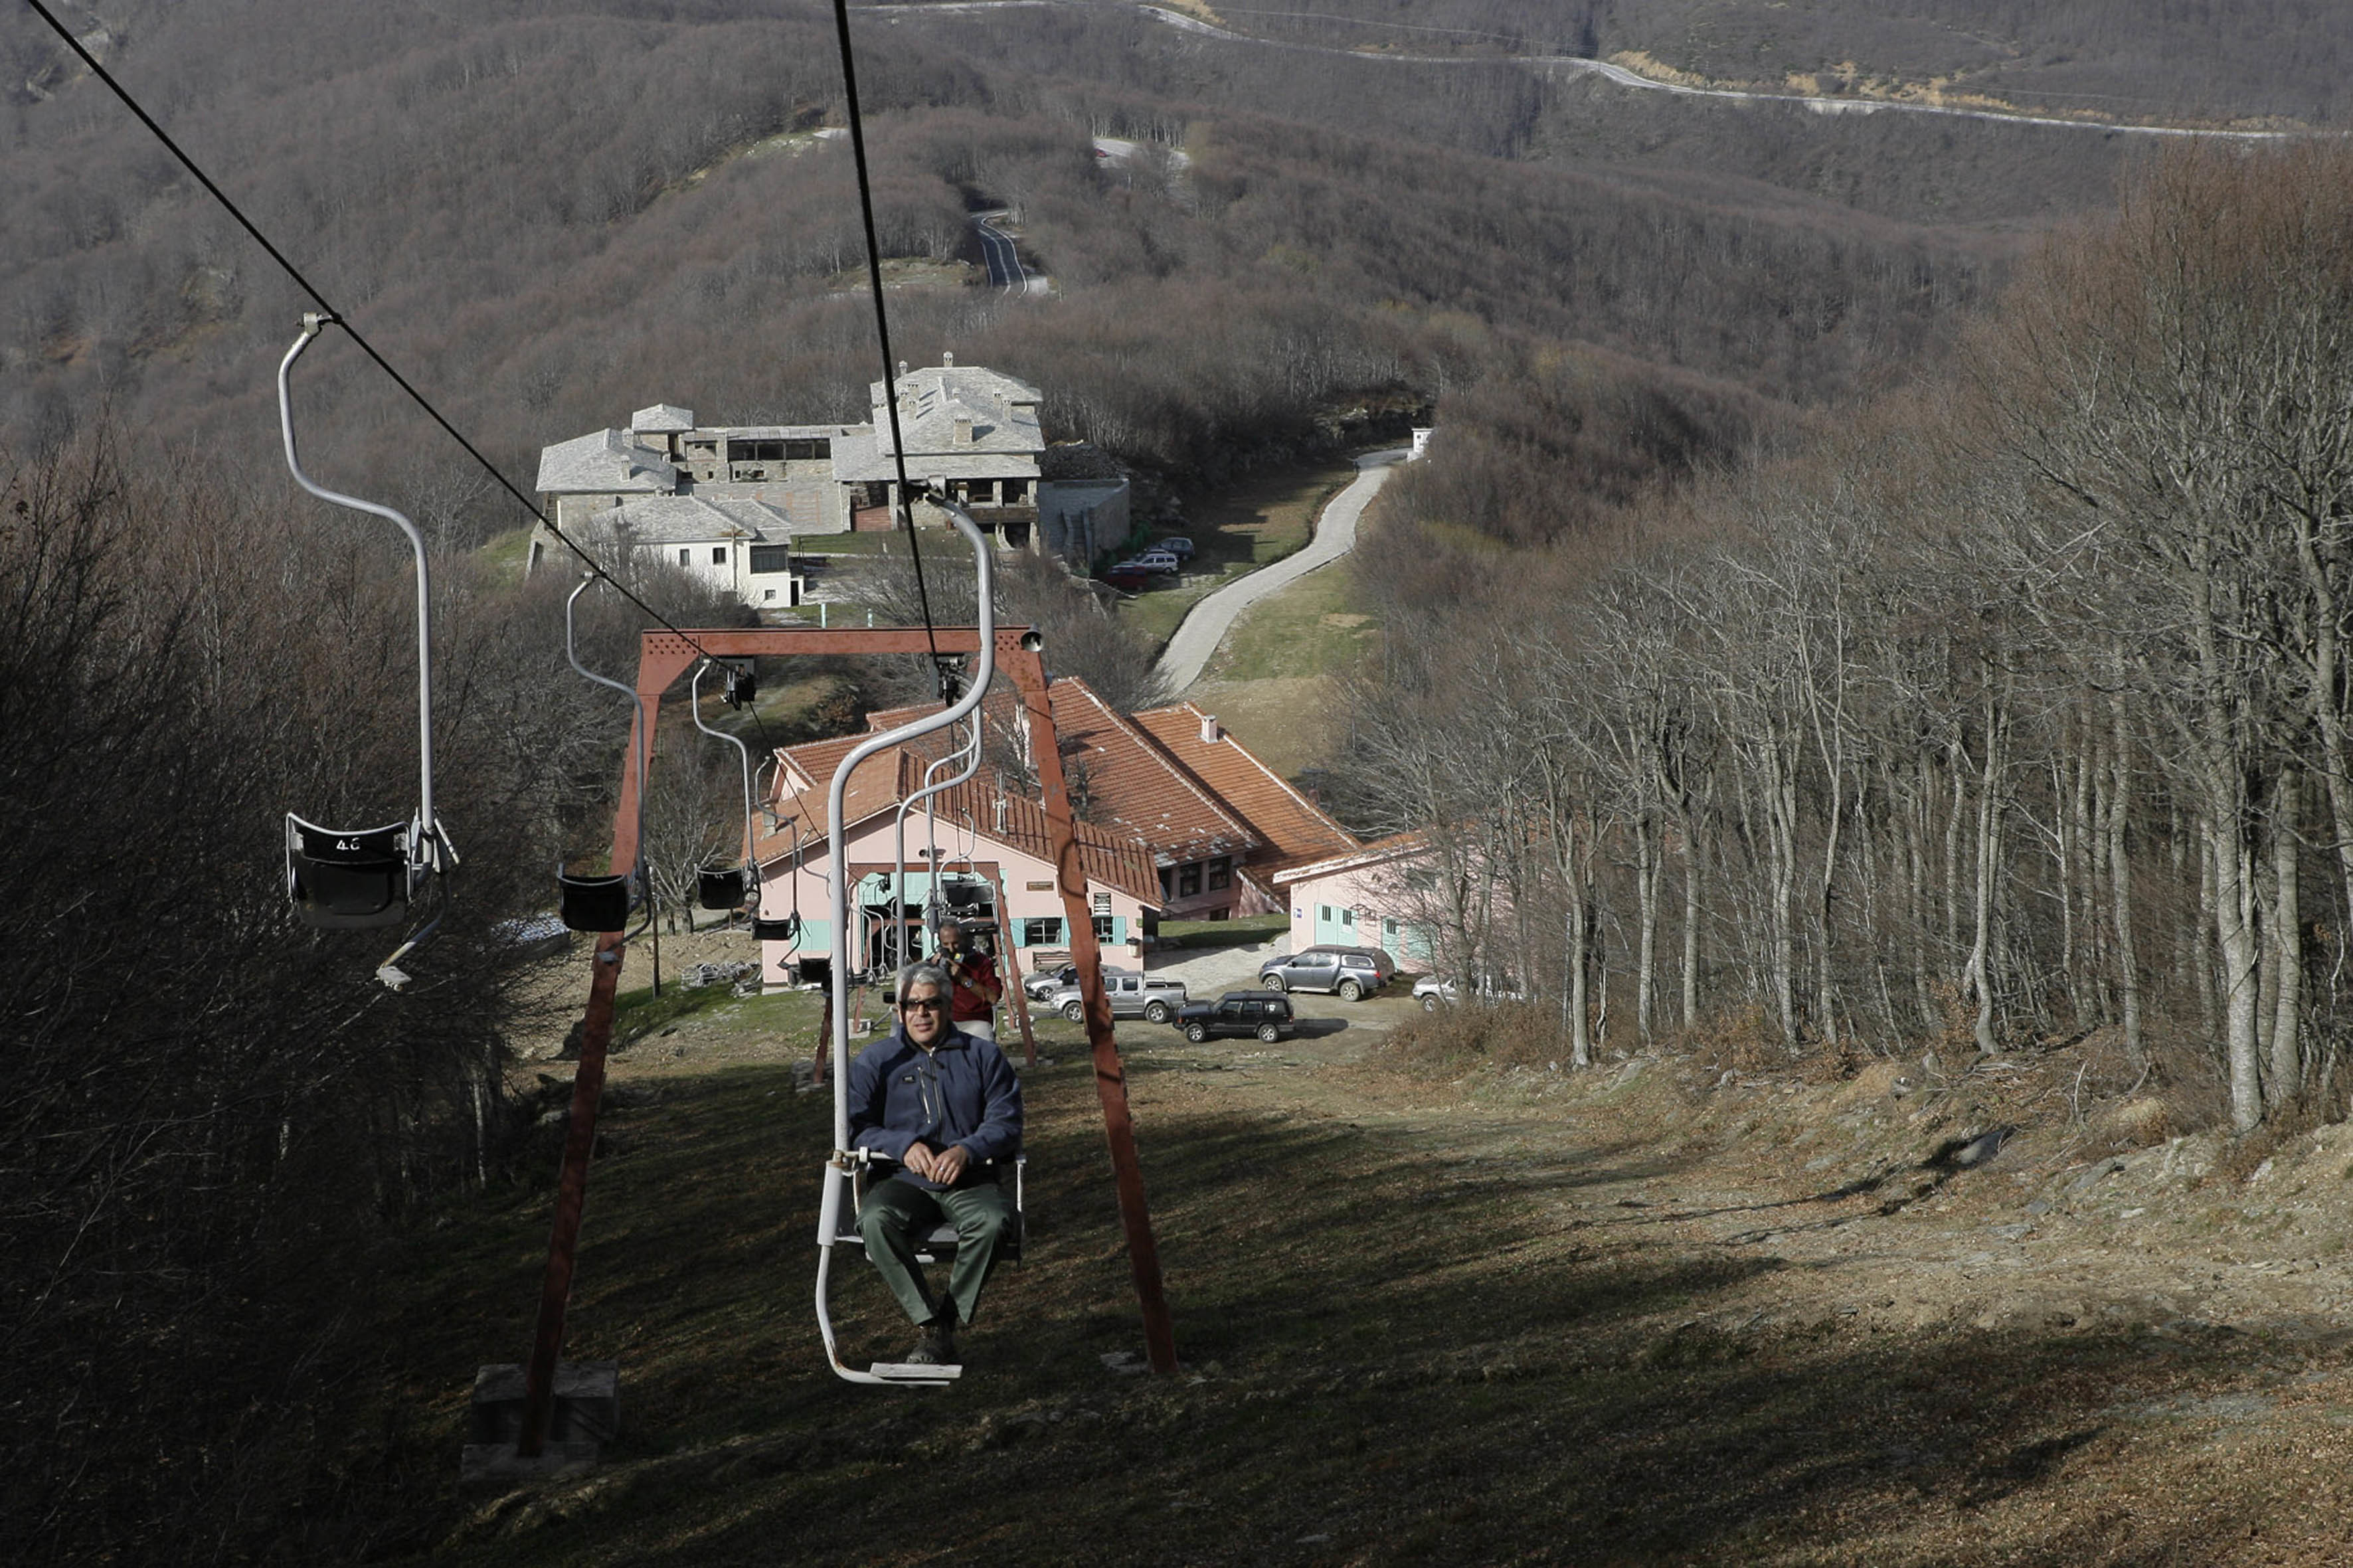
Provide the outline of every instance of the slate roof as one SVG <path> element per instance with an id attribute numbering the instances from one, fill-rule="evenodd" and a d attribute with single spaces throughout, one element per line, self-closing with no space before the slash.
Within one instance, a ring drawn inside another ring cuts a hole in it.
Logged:
<path id="1" fill-rule="evenodd" d="M 586 521 L 588 528 L 626 534 L 629 543 L 694 543 L 744 538 L 755 541 L 789 538 L 795 525 L 786 510 L 765 501 L 703 495 L 651 497 L 594 512 Z"/>
<path id="2" fill-rule="evenodd" d="M 917 446 L 911 439 L 906 463 L 909 480 L 918 483 L 932 476 L 973 479 L 1030 479 L 1038 475 L 1037 464 L 1025 452 L 992 452 L 976 447 L 950 447 L 944 443 L 936 450 Z M 843 482 L 896 479 L 898 464 L 871 434 L 854 438 L 837 438 L 832 451 L 836 479 Z"/>
<path id="3" fill-rule="evenodd" d="M 632 431 L 649 434 L 676 434 L 695 429 L 693 411 L 668 404 L 658 404 L 635 412 L 630 418 Z"/>
<path id="4" fill-rule="evenodd" d="M 637 443 L 628 431 L 607 429 L 543 448 L 536 489 L 543 493 L 672 493 L 677 489 L 678 469 L 661 454 Z"/>
<path id="5" fill-rule="evenodd" d="M 1045 447 L 1039 415 L 1041 395 L 1036 386 L 985 367 L 949 365 L 922 367 L 897 377 L 894 385 L 900 403 L 900 432 L 912 466 L 919 456 L 955 458 L 956 477 L 1035 477 L 1037 457 Z M 878 454 L 887 458 L 892 450 L 886 386 L 879 381 L 869 385 Z M 966 466 L 973 458 L 981 455 L 1017 458 L 1025 466 L 1018 471 L 976 470 Z M 970 440 L 959 443 L 955 426 L 959 419 L 970 421 Z"/>

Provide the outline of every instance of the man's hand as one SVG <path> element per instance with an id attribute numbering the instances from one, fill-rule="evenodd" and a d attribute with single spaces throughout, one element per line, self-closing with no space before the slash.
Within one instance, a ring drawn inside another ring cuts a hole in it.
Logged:
<path id="1" fill-rule="evenodd" d="M 917 1175 L 944 1186 L 955 1185 L 969 1164 L 969 1151 L 960 1145 L 951 1145 L 944 1152 L 935 1152 L 926 1144 L 917 1141 L 909 1146 L 902 1163 Z"/>

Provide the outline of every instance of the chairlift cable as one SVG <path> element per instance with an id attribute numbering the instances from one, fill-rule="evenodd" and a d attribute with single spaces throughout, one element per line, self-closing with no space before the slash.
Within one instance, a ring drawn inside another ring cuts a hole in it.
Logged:
<path id="1" fill-rule="evenodd" d="M 364 354 L 559 542 L 649 618 L 702 652 L 699 642 L 638 595 L 556 524 L 377 350 L 361 331 L 261 230 L 90 52 L 42 0 L 26 2 L 88 68 L 303 292 L 318 304 L 326 322 L 342 327 Z"/>
<path id="2" fill-rule="evenodd" d="M 873 307 L 883 368 L 882 383 L 895 470 L 925 630 L 936 677 L 941 666 L 913 511 L 896 393 L 897 371 L 890 338 L 869 167 L 856 80 L 847 0 L 834 0 L 849 125 L 867 251 L 870 293 Z"/>

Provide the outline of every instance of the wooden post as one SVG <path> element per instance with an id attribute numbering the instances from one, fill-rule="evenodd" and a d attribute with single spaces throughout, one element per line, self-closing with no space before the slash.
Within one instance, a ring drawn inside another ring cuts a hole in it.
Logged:
<path id="1" fill-rule="evenodd" d="M 1000 869 L 988 877 L 997 912 L 1001 954 L 1005 961 L 1005 973 L 1026 1050 L 1026 1067 L 1036 1068 L 1037 1053 L 1031 1018 L 1027 1005 L 1027 994 L 1022 984 L 1018 949 L 1009 929 L 1009 913 Z"/>
<path id="2" fill-rule="evenodd" d="M 1032 762 L 1039 779 L 1083 1006 L 1132 1272 L 1142 1311 L 1149 1363 L 1155 1373 L 1171 1375 L 1178 1369 L 1173 1331 L 1146 1202 L 1122 1063 L 1100 972 L 1100 950 L 1086 894 L 1086 881 L 1042 672 L 1034 652 L 1024 651 L 1036 678 L 1026 681 L 1016 676 L 1030 721 Z"/>

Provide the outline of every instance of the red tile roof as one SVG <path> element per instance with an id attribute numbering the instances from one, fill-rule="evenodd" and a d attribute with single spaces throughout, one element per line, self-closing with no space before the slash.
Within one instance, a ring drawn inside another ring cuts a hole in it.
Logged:
<path id="1" fill-rule="evenodd" d="M 1224 857 L 1261 889 L 1271 889 L 1277 871 L 1359 852 L 1363 845 L 1229 734 L 1205 742 L 1200 734 L 1209 717 L 1190 702 L 1123 717 L 1077 678 L 1053 680 L 1048 698 L 1073 804 L 1084 799 L 1092 820 L 1077 825 L 1089 858 L 1141 849 L 1146 868 Z M 809 781 L 797 800 L 803 834 L 822 833 L 827 787 L 834 770 L 853 746 L 939 710 L 934 702 L 875 712 L 868 718 L 869 731 L 787 749 L 773 807 L 793 812 L 792 773 Z M 862 763 L 851 782 L 847 808 L 855 822 L 893 806 L 902 792 L 920 787 L 923 768 L 955 745 L 952 731 L 943 731 L 912 740 Z M 980 777 L 936 798 L 944 817 L 967 809 L 987 833 L 1000 798 L 1008 804 L 1008 833 L 987 836 L 1024 848 L 1026 812 L 1037 812 L 1034 843 L 1045 844 L 1042 807 L 1007 784 L 986 762 Z M 981 709 L 986 726 L 1027 754 L 1026 716 L 1016 694 L 993 690 Z M 1146 876 L 1149 891 L 1123 879 L 1135 873 L 1125 869 L 1098 879 L 1159 903 L 1157 872 Z M 763 841 L 762 856 L 785 853 L 788 834 Z M 895 779 L 886 758 L 902 758 Z"/>
<path id="2" fill-rule="evenodd" d="M 1190 776 L 1249 825 L 1261 846 L 1247 858 L 1250 868 L 1264 875 L 1284 867 L 1352 852 L 1360 847 L 1358 839 L 1272 771 L 1230 734 L 1217 729 L 1215 741 L 1204 741 L 1202 731 L 1215 721 L 1191 702 L 1134 714 L 1134 721 Z"/>
<path id="3" fill-rule="evenodd" d="M 1301 859 L 1287 865 L 1273 873 L 1275 881 L 1287 884 L 1310 878 L 1379 864 L 1391 859 L 1415 857 L 1428 853 L 1431 847 L 1429 834 L 1419 830 L 1409 830 L 1362 845 L 1354 850 L 1316 860 Z"/>
<path id="4" fill-rule="evenodd" d="M 872 736 L 849 735 L 779 750 L 784 765 L 766 800 L 777 820 L 756 847 L 763 866 L 791 858 L 797 843 L 805 856 L 823 852 L 831 778 L 848 753 Z M 980 837 L 1051 863 L 1050 832 L 1042 804 L 1005 788 L 1001 781 L 987 773 L 931 798 L 943 819 L 961 821 L 968 815 Z M 1083 872 L 1090 881 L 1123 891 L 1156 909 L 1163 901 L 1159 880 L 1147 847 L 1125 835 L 1083 821 L 1073 825 Z M 905 795 L 921 787 L 927 759 L 908 746 L 891 746 L 861 761 L 849 780 L 844 798 L 844 816 L 854 828 L 893 812 Z"/>
<path id="5" fill-rule="evenodd" d="M 1049 687 L 1054 721 L 1072 791 L 1089 798 L 1098 819 L 1106 817 L 1149 843 L 1161 864 L 1175 864 L 1225 856 L 1242 859 L 1260 846 L 1250 824 L 1172 760 L 1136 722 L 1115 712 L 1081 679 L 1064 678 Z"/>

